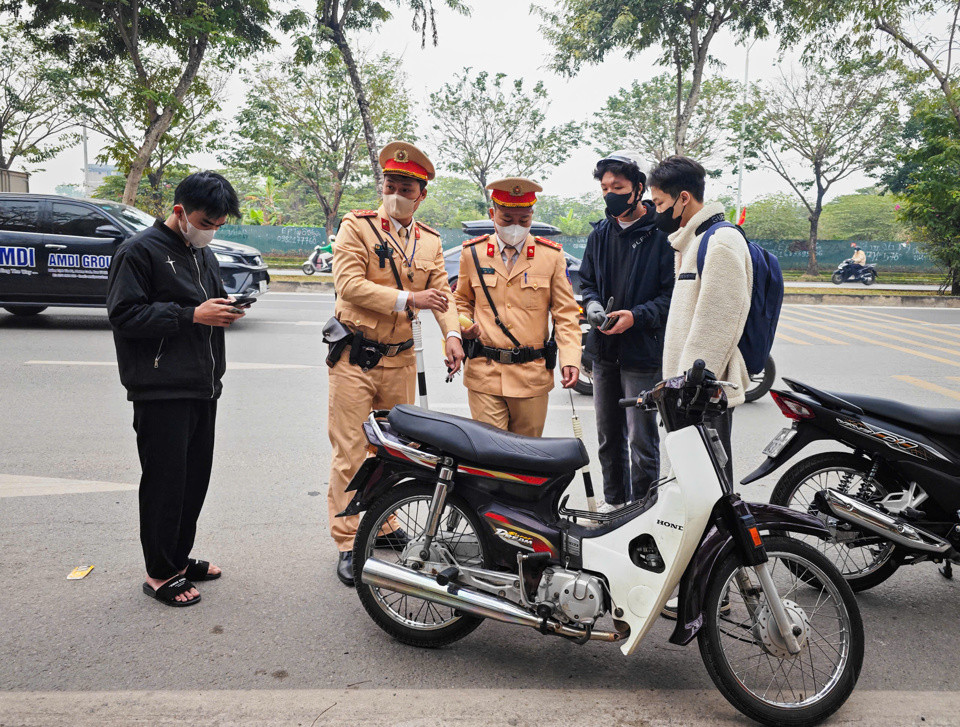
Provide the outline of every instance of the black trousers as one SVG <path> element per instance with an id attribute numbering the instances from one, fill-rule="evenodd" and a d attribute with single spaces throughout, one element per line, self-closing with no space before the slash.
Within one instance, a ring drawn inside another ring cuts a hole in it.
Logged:
<path id="1" fill-rule="evenodd" d="M 722 444 L 727 454 L 728 459 L 725 469 L 727 478 L 731 485 L 734 485 L 733 474 L 733 461 L 731 439 L 732 441 L 732 423 L 733 409 L 731 408 L 716 416 L 709 418 L 706 423 L 711 427 L 716 430 Z"/>
<path id="2" fill-rule="evenodd" d="M 185 399 L 134 401 L 134 425 L 142 471 L 139 492 L 141 542 L 148 576 L 158 579 L 169 579 L 186 567 L 194 542 L 197 523 L 208 487 L 212 463 L 217 402 L 213 400 Z"/>

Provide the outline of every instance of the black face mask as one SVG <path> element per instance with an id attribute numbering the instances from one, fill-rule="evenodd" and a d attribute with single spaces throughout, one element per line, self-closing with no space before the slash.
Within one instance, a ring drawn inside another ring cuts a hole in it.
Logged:
<path id="1" fill-rule="evenodd" d="M 635 189 L 634 191 L 626 194 L 607 193 L 603 198 L 606 205 L 606 210 L 607 214 L 613 217 L 619 217 L 627 213 L 632 213 L 637 207 L 640 196 L 639 190 Z M 628 201 L 636 192 L 636 198 L 632 204 Z"/>
<path id="2" fill-rule="evenodd" d="M 678 198 L 671 207 L 663 212 L 657 212 L 654 221 L 658 229 L 669 235 L 676 231 L 680 228 L 683 212 L 682 208 L 680 215 L 676 217 L 673 216 L 674 211 L 679 198 Z M 684 203 L 684 210 L 686 205 Z"/>

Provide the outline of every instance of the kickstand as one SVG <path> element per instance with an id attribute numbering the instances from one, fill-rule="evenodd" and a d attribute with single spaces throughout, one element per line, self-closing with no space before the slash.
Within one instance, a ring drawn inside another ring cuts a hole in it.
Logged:
<path id="1" fill-rule="evenodd" d="M 945 561 L 944 563 L 938 570 L 944 578 L 948 579 L 952 579 L 953 575 L 952 563 L 949 561 Z"/>

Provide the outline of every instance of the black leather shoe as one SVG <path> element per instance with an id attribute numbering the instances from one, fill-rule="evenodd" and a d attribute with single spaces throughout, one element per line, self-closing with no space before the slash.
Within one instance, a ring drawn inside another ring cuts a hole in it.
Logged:
<path id="1" fill-rule="evenodd" d="M 336 572 L 339 579 L 343 584 L 349 587 L 354 587 L 354 581 L 352 555 L 352 551 L 340 552 Z"/>
<path id="2" fill-rule="evenodd" d="M 374 548 L 378 548 L 391 549 L 397 551 L 402 551 L 405 546 L 410 542 L 410 539 L 403 529 L 399 528 L 392 532 L 378 537 L 375 540 Z"/>

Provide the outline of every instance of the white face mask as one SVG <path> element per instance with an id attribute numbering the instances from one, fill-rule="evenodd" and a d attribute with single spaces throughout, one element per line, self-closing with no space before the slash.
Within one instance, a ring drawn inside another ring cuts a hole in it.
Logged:
<path id="1" fill-rule="evenodd" d="M 213 229 L 207 230 L 202 230 L 194 226 L 190 223 L 189 219 L 184 216 L 184 220 L 186 223 L 186 230 L 181 226 L 181 232 L 189 244 L 194 247 L 199 248 L 206 247 L 214 238 L 217 230 Z"/>
<path id="2" fill-rule="evenodd" d="M 416 208 L 417 201 L 408 198 L 398 194 L 385 194 L 383 198 L 384 209 L 389 216 L 395 219 L 406 219 L 411 218 Z"/>
<path id="3" fill-rule="evenodd" d="M 526 240 L 531 228 L 520 225 L 501 226 L 495 224 L 495 228 L 498 236 L 503 243 L 510 246 L 515 247 L 519 245 Z"/>

